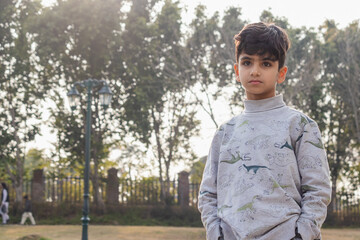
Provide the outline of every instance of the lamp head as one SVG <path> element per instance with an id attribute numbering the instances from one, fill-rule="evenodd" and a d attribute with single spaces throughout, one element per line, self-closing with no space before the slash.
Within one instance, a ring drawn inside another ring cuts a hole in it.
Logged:
<path id="1" fill-rule="evenodd" d="M 100 90 L 99 93 L 99 98 L 101 106 L 102 106 L 106 109 L 108 108 L 111 102 L 112 94 L 111 90 L 106 82 L 105 82 L 103 86 Z"/>
<path id="2" fill-rule="evenodd" d="M 71 89 L 67 94 L 70 106 L 72 110 L 75 110 L 77 105 L 79 105 L 80 101 L 80 95 L 78 91 L 75 86 L 74 84 L 73 87 Z"/>

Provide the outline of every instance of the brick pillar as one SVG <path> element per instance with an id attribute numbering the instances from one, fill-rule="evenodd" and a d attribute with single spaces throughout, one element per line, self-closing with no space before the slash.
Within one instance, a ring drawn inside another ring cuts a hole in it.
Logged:
<path id="1" fill-rule="evenodd" d="M 45 180 L 43 176 L 43 169 L 37 169 L 33 171 L 33 177 L 31 187 L 31 196 L 32 202 L 39 203 L 44 202 L 45 198 Z"/>
<path id="2" fill-rule="evenodd" d="M 178 174 L 178 202 L 181 207 L 185 207 L 189 206 L 189 173 L 185 171 L 183 171 Z"/>
<path id="3" fill-rule="evenodd" d="M 112 168 L 108 170 L 108 174 L 106 188 L 106 200 L 107 204 L 114 205 L 118 204 L 119 202 L 119 179 L 117 175 L 118 170 L 114 168 Z"/>

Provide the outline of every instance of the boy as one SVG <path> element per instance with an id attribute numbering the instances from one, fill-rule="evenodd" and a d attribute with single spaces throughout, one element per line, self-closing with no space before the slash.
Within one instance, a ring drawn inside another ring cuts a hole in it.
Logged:
<path id="1" fill-rule="evenodd" d="M 326 217 L 327 207 L 331 198 L 331 192 L 328 163 L 317 124 L 311 119 L 302 113 L 286 106 L 281 95 L 276 95 L 276 86 L 285 80 L 287 69 L 284 63 L 290 43 L 286 32 L 275 24 L 255 23 L 246 26 L 235 36 L 236 62 L 234 66 L 237 81 L 241 83 L 246 93 L 245 108 L 244 112 L 222 125 L 215 134 L 204 171 L 199 196 L 199 209 L 209 240 L 226 239 L 224 240 L 247 239 L 280 240 L 301 239 L 308 240 L 321 239 L 320 228 Z"/>
<path id="2" fill-rule="evenodd" d="M 1 195 L 0 212 L 0 213 L 2 216 L 2 224 L 6 224 L 7 222 L 10 218 L 8 214 L 9 202 L 9 191 L 7 186 L 5 182 L 1 183 L 2 188 Z"/>
<path id="3" fill-rule="evenodd" d="M 30 217 L 30 220 L 33 226 L 34 225 L 36 224 L 32 214 L 31 205 L 31 201 L 29 200 L 27 195 L 25 195 L 24 198 L 25 202 L 25 206 L 24 213 L 22 215 L 21 223 L 19 224 L 23 225 L 24 225 L 24 224 L 28 217 L 29 219 Z"/>

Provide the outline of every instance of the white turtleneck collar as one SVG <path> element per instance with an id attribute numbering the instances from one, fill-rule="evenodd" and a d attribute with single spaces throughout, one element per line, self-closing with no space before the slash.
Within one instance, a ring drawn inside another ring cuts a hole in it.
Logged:
<path id="1" fill-rule="evenodd" d="M 262 112 L 279 108 L 286 106 L 285 102 L 283 100 L 283 95 L 280 94 L 273 97 L 259 100 L 246 100 L 244 101 L 245 107 L 245 113 L 251 113 Z"/>

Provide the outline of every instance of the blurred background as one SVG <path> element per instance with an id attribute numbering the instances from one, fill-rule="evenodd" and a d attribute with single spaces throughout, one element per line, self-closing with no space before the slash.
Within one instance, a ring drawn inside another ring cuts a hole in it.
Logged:
<path id="1" fill-rule="evenodd" d="M 316 120 L 322 132 L 331 171 L 333 194 L 326 224 L 330 226 L 360 225 L 360 157 L 360 29 L 356 3 L 352 2 L 305 1 L 290 3 L 285 1 L 222 1 L 120 0 L 60 0 L 56 1 L 16 0 L 0 0 L 0 180 L 8 184 L 11 197 L 10 212 L 14 223 L 20 221 L 23 194 L 28 194 L 33 201 L 35 218 L 41 223 L 79 223 L 84 185 L 86 100 L 85 89 L 79 88 L 81 99 L 76 109 L 71 112 L 66 94 L 76 82 L 91 78 L 106 81 L 113 94 L 111 105 L 106 111 L 100 106 L 98 91 L 93 91 L 92 109 L 90 175 L 90 206 L 93 223 L 202 226 L 196 206 L 199 184 L 213 134 L 221 123 L 242 111 L 245 96 L 241 86 L 237 84 L 233 73 L 234 53 L 233 37 L 245 24 L 258 21 L 273 22 L 287 30 L 292 43 L 287 59 L 289 70 L 286 82 L 278 86 L 278 91 L 289 105 L 301 110 Z"/>

